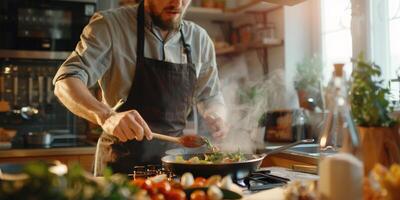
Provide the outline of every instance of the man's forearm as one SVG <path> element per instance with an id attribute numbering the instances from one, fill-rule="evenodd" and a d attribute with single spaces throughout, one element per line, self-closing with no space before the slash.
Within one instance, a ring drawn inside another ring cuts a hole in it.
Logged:
<path id="1" fill-rule="evenodd" d="M 85 84 L 78 78 L 71 77 L 61 80 L 57 81 L 55 85 L 55 94 L 59 99 L 69 110 L 75 114 L 92 122 L 97 124 L 102 125 L 107 118 L 113 113 L 112 109 L 108 106 L 97 100 L 90 92 L 87 88 Z"/>

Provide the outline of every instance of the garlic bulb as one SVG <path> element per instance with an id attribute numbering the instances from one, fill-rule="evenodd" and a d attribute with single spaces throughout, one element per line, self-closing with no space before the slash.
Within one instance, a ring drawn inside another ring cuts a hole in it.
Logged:
<path id="1" fill-rule="evenodd" d="M 181 185 L 183 188 L 187 188 L 191 186 L 191 184 L 192 186 L 194 182 L 194 178 L 192 174 L 188 172 L 187 172 L 183 174 L 181 178 Z"/>
<path id="2" fill-rule="evenodd" d="M 209 200 L 222 200 L 223 197 L 223 193 L 222 192 L 217 186 L 213 185 L 212 186 L 211 185 L 207 191 L 207 195 Z"/>

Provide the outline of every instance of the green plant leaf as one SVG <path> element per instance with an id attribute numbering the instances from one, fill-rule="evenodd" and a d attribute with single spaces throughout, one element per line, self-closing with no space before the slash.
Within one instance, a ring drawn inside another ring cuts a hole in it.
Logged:
<path id="1" fill-rule="evenodd" d="M 354 68 L 352 74 L 352 81 L 350 95 L 350 101 L 352 113 L 355 123 L 361 126 L 393 126 L 397 121 L 393 120 L 389 115 L 391 108 L 387 98 L 390 93 L 388 88 L 383 87 L 385 81 L 380 78 L 381 74 L 380 66 L 370 63 L 364 60 L 364 55 L 360 54 L 357 60 L 353 60 L 354 64 Z"/>

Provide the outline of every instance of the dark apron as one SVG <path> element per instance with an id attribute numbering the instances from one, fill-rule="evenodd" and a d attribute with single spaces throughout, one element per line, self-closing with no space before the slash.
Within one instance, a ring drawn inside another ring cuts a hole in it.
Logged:
<path id="1" fill-rule="evenodd" d="M 127 100 L 118 111 L 119 112 L 136 109 L 147 123 L 153 132 L 161 133 L 173 136 L 180 136 L 186 124 L 186 120 L 192 108 L 194 95 L 194 89 L 196 81 L 195 67 L 192 61 L 190 50 L 190 46 L 186 44 L 182 30 L 180 30 L 181 38 L 187 58 L 187 64 L 179 64 L 161 61 L 144 57 L 144 42 L 145 38 L 144 21 L 144 8 L 143 2 L 139 5 L 137 19 L 137 57 L 135 77 L 129 94 Z M 161 158 L 165 153 L 166 150 L 177 147 L 174 144 L 157 140 L 148 141 L 144 137 L 143 141 L 128 141 L 124 143 L 117 141 L 116 137 L 103 133 L 99 140 L 96 153 L 95 171 L 95 175 L 100 175 L 105 166 L 111 167 L 113 172 L 124 173 L 132 173 L 134 165 L 138 165 L 161 164 Z"/>

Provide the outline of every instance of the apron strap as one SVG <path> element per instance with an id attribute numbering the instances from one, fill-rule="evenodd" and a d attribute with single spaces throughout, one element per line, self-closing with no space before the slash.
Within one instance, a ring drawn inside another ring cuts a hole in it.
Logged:
<path id="1" fill-rule="evenodd" d="M 144 42 L 145 38 L 144 17 L 144 1 L 141 1 L 138 8 L 137 23 L 137 60 L 136 64 L 138 65 L 142 65 L 144 62 Z"/>
<path id="2" fill-rule="evenodd" d="M 187 61 L 189 64 L 193 64 L 191 54 L 191 47 L 190 45 L 186 43 L 183 32 L 182 28 L 180 28 L 181 40 L 183 44 L 185 53 L 186 53 L 187 57 Z"/>

